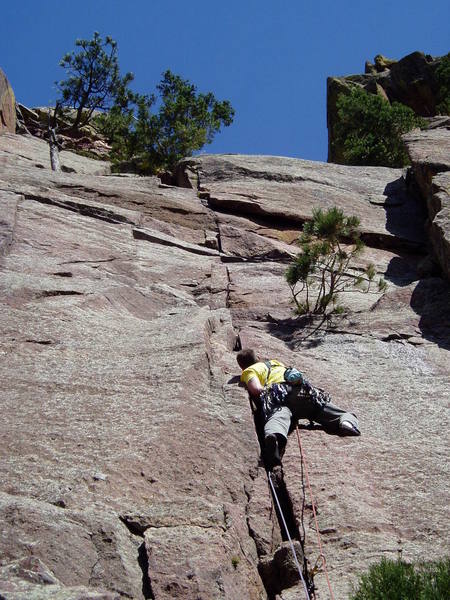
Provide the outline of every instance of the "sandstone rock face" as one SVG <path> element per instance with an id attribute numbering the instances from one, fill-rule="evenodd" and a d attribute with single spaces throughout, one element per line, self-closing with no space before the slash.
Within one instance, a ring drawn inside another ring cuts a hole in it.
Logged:
<path id="1" fill-rule="evenodd" d="M 363 436 L 353 439 L 327 435 L 319 429 L 301 430 L 334 597 L 346 599 L 358 573 L 382 556 L 395 557 L 400 544 L 405 559 L 436 558 L 449 553 L 445 535 L 447 512 L 446 480 L 447 430 L 442 418 L 449 387 L 450 308 L 448 283 L 438 277 L 420 280 L 417 269 L 427 242 L 420 202 L 408 194 L 401 170 L 351 168 L 273 157 L 207 156 L 183 162 L 178 178 L 187 188 L 164 185 L 156 178 L 106 176 L 108 166 L 99 162 L 97 174 L 89 160 L 66 156 L 77 172 L 53 174 L 34 139 L 21 137 L 0 148 L 0 364 L 2 418 L 0 428 L 0 596 L 10 599 L 29 598 L 238 599 L 297 598 L 303 595 L 262 467 L 253 420 L 244 390 L 239 387 L 235 350 L 243 345 L 301 368 L 313 382 L 329 391 L 336 402 L 358 413 Z M 296 253 L 295 238 L 314 207 L 335 204 L 361 217 L 368 248 L 355 270 L 371 260 L 389 283 L 387 293 L 349 294 L 349 311 L 326 329 L 315 331 L 293 316 L 283 273 L 290 256 Z M 300 562 L 303 551 L 312 568 L 319 553 L 312 523 L 312 512 L 294 433 L 289 439 L 284 462 L 286 515 Z M 314 577 L 317 599 L 329 598 L 323 571 Z"/>
<path id="2" fill-rule="evenodd" d="M 436 115 L 438 100 L 438 85 L 435 72 L 443 57 L 432 57 L 419 52 L 414 52 L 398 61 L 390 61 L 381 56 L 376 57 L 375 65 L 366 62 L 366 73 L 341 77 L 329 77 L 327 81 L 327 108 L 328 146 L 328 162 L 344 163 L 343 150 L 335 141 L 335 128 L 338 118 L 336 104 L 339 93 L 347 94 L 353 86 L 363 87 L 367 92 L 380 95 L 390 102 L 399 102 L 413 109 L 415 113 L 424 117 L 431 117 Z"/>
<path id="3" fill-rule="evenodd" d="M 16 125 L 16 118 L 15 97 L 12 89 L 3 71 L 0 68 L 0 135 L 6 132 L 15 133 Z"/>
<path id="4" fill-rule="evenodd" d="M 443 127 L 437 129 L 413 132 L 403 137 L 412 163 L 412 174 L 419 188 L 423 198 L 427 206 L 429 219 L 427 226 L 433 252 L 446 278 L 450 281 L 450 143 L 450 127 Z"/>
<path id="5" fill-rule="evenodd" d="M 219 222 L 229 216 L 220 216 L 222 212 L 253 216 L 261 223 L 259 232 L 265 235 L 272 224 L 277 224 L 270 237 L 289 242 L 296 238 L 288 232 L 295 228 L 299 230 L 304 221 L 311 218 L 314 207 L 328 208 L 335 206 L 359 217 L 365 239 L 383 247 L 416 246 L 423 243 L 423 209 L 421 203 L 408 196 L 402 169 L 366 167 L 349 167 L 289 158 L 261 156 L 217 155 L 182 161 L 179 168 L 188 170 L 196 175 L 191 179 L 194 186 L 198 179 L 200 196 L 206 196 L 209 206 L 219 210 Z M 186 184 L 181 175 L 177 178 Z"/>

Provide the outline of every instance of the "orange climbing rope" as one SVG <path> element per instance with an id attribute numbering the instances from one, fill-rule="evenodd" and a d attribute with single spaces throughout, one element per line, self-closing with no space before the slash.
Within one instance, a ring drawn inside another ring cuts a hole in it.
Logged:
<path id="1" fill-rule="evenodd" d="M 306 476 L 307 484 L 309 491 L 314 519 L 318 542 L 320 554 L 317 562 L 321 559 L 329 590 L 331 600 L 334 600 L 334 595 L 332 590 L 330 581 L 327 569 L 326 561 L 321 540 L 320 535 L 314 499 L 309 479 L 308 469 L 307 467 L 306 458 L 299 434 L 298 423 L 296 426 L 296 431 L 300 454 L 301 458 L 305 471 Z"/>

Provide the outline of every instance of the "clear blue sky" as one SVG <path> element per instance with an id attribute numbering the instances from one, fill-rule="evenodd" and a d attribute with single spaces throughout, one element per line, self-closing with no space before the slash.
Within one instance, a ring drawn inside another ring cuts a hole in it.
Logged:
<path id="1" fill-rule="evenodd" d="M 0 65 L 11 82 L 18 100 L 28 106 L 46 105 L 55 102 L 54 81 L 62 79 L 65 73 L 57 64 L 64 53 L 73 49 L 75 38 L 91 38 L 94 31 L 111 35 L 118 43 L 121 70 L 135 73 L 135 89 L 143 93 L 153 91 L 163 72 L 168 68 L 195 83 L 200 91 L 213 91 L 217 98 L 230 100 L 236 111 L 236 118 L 232 126 L 223 130 L 206 150 L 212 152 L 285 155 L 316 160 L 327 160 L 326 103 L 326 76 L 363 73 L 365 61 L 380 53 L 392 58 L 400 58 L 417 49 L 435 56 L 446 54 L 450 49 L 450 2 L 446 0 L 380 0 L 373 2 L 350 0 L 190 0 L 77 0 L 21 0 L 17 2 L 2 2 L 0 18 Z"/>

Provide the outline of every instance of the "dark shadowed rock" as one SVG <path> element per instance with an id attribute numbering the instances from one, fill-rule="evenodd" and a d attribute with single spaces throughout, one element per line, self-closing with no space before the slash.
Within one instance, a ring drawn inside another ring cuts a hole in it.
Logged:
<path id="1" fill-rule="evenodd" d="M 426 131 L 414 132 L 403 137 L 412 163 L 412 177 L 416 183 L 427 207 L 429 219 L 428 231 L 433 253 L 445 276 L 450 280 L 450 143 L 450 129 L 446 127 Z"/>
<path id="2" fill-rule="evenodd" d="M 286 588 L 290 588 L 300 581 L 300 577 L 291 547 L 289 542 L 282 542 L 272 557 L 262 559 L 260 563 L 260 572 L 267 588 L 272 594 L 276 594 Z M 303 553 L 300 542 L 295 541 L 294 548 L 298 563 L 303 564 Z M 301 592 L 297 587 L 297 593 Z"/>
<path id="3" fill-rule="evenodd" d="M 432 204 L 432 210 L 435 214 L 430 226 L 430 236 L 435 255 L 447 279 L 450 280 L 450 173 L 442 173 L 433 178 L 433 184 L 431 200 Z"/>
<path id="4" fill-rule="evenodd" d="M 383 88 L 391 102 L 400 102 L 412 108 L 416 114 L 423 116 L 432 116 L 436 114 L 436 106 L 438 99 L 438 86 L 435 74 L 436 68 L 440 65 L 441 57 L 434 58 L 421 52 L 414 52 L 393 63 L 388 68 L 388 76 L 379 78 L 379 83 Z"/>

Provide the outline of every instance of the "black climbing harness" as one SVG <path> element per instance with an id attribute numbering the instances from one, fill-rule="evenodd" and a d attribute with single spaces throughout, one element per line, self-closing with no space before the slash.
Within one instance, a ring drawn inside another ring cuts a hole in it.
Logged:
<path id="1" fill-rule="evenodd" d="M 266 377 L 266 383 L 260 394 L 261 407 L 266 421 L 277 411 L 279 411 L 285 403 L 285 401 L 288 395 L 289 391 L 284 383 L 274 383 L 269 386 L 269 379 L 272 367 L 271 362 L 269 361 L 263 361 L 268 370 Z"/>

